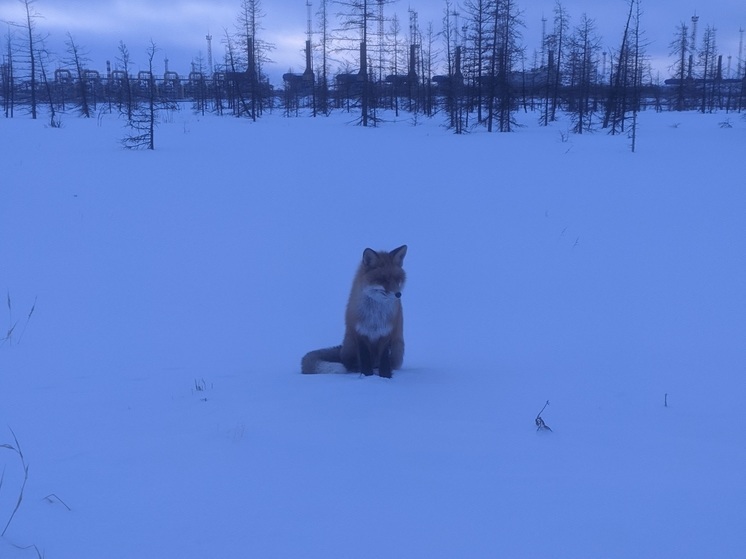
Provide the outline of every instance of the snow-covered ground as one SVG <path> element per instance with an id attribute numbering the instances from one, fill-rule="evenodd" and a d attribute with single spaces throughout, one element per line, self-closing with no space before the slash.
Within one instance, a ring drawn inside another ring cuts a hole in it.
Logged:
<path id="1" fill-rule="evenodd" d="M 650 558 L 740 557 L 746 551 L 746 448 L 742 417 L 746 399 L 746 192 L 743 169 L 746 123 L 740 116 L 644 112 L 634 155 L 625 136 L 566 135 L 567 121 L 539 128 L 536 115 L 520 115 L 526 126 L 511 134 L 452 135 L 438 121 L 390 122 L 374 130 L 351 125 L 349 114 L 316 119 L 267 116 L 257 122 L 174 113 L 157 131 L 155 152 L 122 150 L 118 142 L 126 133 L 114 115 L 88 120 L 64 115 L 61 130 L 24 117 L 0 121 L 0 326 L 18 325 L 0 347 L 0 444 L 20 445 L 29 471 L 22 502 L 0 542 L 0 558 L 100 558 L 451 558 L 455 557 Z M 389 249 L 408 243 L 404 296 L 406 353 L 404 367 L 390 380 L 356 375 L 304 376 L 298 370 L 305 351 L 340 343 L 348 288 L 364 247 Z M 22 463 L 15 451 L 0 447 L 0 531 L 12 514 L 23 478 Z M 553 432 L 537 433 L 533 419 L 549 399 L 542 416 Z"/>

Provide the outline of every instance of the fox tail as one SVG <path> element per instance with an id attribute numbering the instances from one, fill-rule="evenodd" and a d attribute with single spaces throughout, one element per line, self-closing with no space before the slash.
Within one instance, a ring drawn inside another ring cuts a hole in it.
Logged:
<path id="1" fill-rule="evenodd" d="M 333 347 L 315 350 L 309 352 L 302 358 L 301 365 L 301 372 L 305 374 L 319 374 L 342 373 L 348 372 L 341 359 L 341 351 L 342 345 Z"/>

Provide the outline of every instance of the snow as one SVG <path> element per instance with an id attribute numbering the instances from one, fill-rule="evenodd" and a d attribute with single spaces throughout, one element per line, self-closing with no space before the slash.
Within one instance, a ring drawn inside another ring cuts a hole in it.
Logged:
<path id="1" fill-rule="evenodd" d="M 0 324 L 19 324 L 0 348 L 0 444 L 12 444 L 15 432 L 30 470 L 21 505 L 0 542 L 0 558 L 110 558 L 217 557 L 445 557 L 690 558 L 739 556 L 746 546 L 746 448 L 740 418 L 746 392 L 746 197 L 742 168 L 746 122 L 735 114 L 642 113 L 636 154 L 624 136 L 566 134 L 566 120 L 543 129 L 529 113 L 516 133 L 452 135 L 439 118 L 414 125 L 407 117 L 372 130 L 350 125 L 347 113 L 313 119 L 267 115 L 257 122 L 197 115 L 185 110 L 167 117 L 157 130 L 155 152 L 123 150 L 118 142 L 127 132 L 112 114 L 89 120 L 64 115 L 61 130 L 24 117 L 1 121 L 0 287 L 12 301 L 0 309 Z M 392 380 L 356 375 L 300 375 L 299 362 L 305 351 L 341 343 L 346 296 L 364 247 L 391 249 L 406 243 L 405 363 Z M 5 525 L 18 497 L 23 468 L 15 452 L 1 448 L 0 524 Z M 533 419 L 548 399 L 543 418 L 553 431 L 538 433 Z"/>

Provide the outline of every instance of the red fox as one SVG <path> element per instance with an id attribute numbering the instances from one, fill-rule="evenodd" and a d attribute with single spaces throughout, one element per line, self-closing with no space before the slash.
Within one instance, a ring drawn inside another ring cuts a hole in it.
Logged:
<path id="1" fill-rule="evenodd" d="M 308 352 L 301 361 L 301 373 L 360 372 L 367 376 L 372 375 L 376 368 L 381 377 L 391 378 L 393 370 L 401 367 L 404 351 L 402 306 L 400 298 L 406 275 L 402 267 L 408 246 L 404 245 L 389 252 L 383 251 L 377 252 L 369 248 L 364 249 L 361 263 L 354 279 L 346 310 L 346 328 L 342 345 Z"/>

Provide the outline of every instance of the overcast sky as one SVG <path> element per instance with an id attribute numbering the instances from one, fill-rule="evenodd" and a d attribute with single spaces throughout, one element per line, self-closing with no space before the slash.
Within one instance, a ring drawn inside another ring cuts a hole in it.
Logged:
<path id="1" fill-rule="evenodd" d="M 63 57 L 66 34 L 71 33 L 77 43 L 89 52 L 90 67 L 104 71 L 106 60 L 116 61 L 118 42 L 123 41 L 130 50 L 134 72 L 146 64 L 145 52 L 152 39 L 160 49 L 156 57 L 156 70 L 163 71 L 165 57 L 169 59 L 169 69 L 185 75 L 190 69 L 190 63 L 200 55 L 206 60 L 208 31 L 213 37 L 212 45 L 215 62 L 221 61 L 224 50 L 222 38 L 226 29 L 233 32 L 241 0 L 35 0 L 34 8 L 41 17 L 37 21 L 39 32 L 48 35 L 49 46 L 59 57 Z M 662 78 L 668 77 L 669 45 L 680 21 L 691 25 L 691 16 L 699 15 L 698 36 L 702 37 L 705 26 L 712 25 L 717 29 L 717 43 L 726 67 L 731 54 L 733 73 L 736 69 L 742 28 L 746 28 L 746 0 L 710 0 L 698 3 L 687 0 L 642 0 L 643 15 L 642 26 L 650 43 L 647 50 Z M 263 0 L 262 38 L 276 46 L 270 56 L 275 63 L 264 68 L 278 86 L 279 76 L 288 70 L 302 71 L 304 65 L 303 48 L 305 39 L 307 16 L 306 0 Z M 571 17 L 571 23 L 577 23 L 583 13 L 595 20 L 597 31 L 607 49 L 619 46 L 629 0 L 562 0 L 562 4 Z M 529 56 L 539 47 L 543 16 L 551 27 L 555 0 L 517 0 L 524 21 L 523 42 Z M 417 10 L 421 27 L 432 21 L 435 31 L 440 31 L 444 7 L 444 0 L 400 0 L 385 7 L 387 17 L 396 12 L 405 30 L 408 22 L 408 7 Z M 24 13 L 21 0 L 0 0 L 0 21 L 22 21 Z M 339 6 L 331 3 L 331 13 L 339 12 Z M 10 28 L 3 24 L 3 38 Z M 312 11 L 316 10 L 318 2 L 313 2 Z"/>

